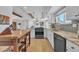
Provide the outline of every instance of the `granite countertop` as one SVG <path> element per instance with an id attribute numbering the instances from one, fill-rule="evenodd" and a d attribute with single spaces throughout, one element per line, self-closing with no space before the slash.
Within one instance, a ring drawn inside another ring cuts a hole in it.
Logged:
<path id="1" fill-rule="evenodd" d="M 59 30 L 60 31 L 54 31 L 52 32 L 56 33 L 61 36 L 74 43 L 78 45 L 79 47 L 79 39 L 75 33 L 68 32 Z"/>
<path id="2" fill-rule="evenodd" d="M 61 30 L 49 29 L 47 30 L 51 30 L 50 31 L 57 34 L 61 36 L 74 43 L 79 46 L 79 39 L 76 33 L 69 32 Z"/>

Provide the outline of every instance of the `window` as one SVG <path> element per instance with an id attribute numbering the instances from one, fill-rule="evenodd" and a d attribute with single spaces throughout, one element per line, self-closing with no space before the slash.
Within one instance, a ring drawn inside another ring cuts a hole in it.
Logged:
<path id="1" fill-rule="evenodd" d="M 64 12 L 56 16 L 56 22 L 62 24 L 71 24 L 72 23 L 71 20 L 66 20 L 66 12 Z"/>
<path id="2" fill-rule="evenodd" d="M 62 23 L 61 24 L 65 23 L 65 12 L 60 14 L 59 14 L 57 18 L 58 18 L 58 23 Z"/>

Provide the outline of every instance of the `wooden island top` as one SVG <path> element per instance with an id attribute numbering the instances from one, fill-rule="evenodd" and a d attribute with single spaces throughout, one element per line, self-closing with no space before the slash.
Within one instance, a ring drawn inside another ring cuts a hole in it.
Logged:
<path id="1" fill-rule="evenodd" d="M 17 38 L 18 39 L 25 35 L 26 34 L 28 34 L 31 30 L 32 29 L 29 29 L 25 30 L 17 30 L 13 31 L 13 33 L 12 34 L 4 35 L 0 35 L 0 41 L 1 39 L 2 41 L 1 37 L 2 38 L 6 39 L 4 40 L 8 39 L 12 39 Z"/>

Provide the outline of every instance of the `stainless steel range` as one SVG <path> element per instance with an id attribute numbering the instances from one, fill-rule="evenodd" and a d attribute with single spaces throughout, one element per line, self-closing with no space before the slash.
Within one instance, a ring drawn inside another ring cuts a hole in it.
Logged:
<path id="1" fill-rule="evenodd" d="M 39 27 L 35 28 L 35 37 L 36 39 L 40 39 L 44 38 L 44 28 L 42 27 Z"/>

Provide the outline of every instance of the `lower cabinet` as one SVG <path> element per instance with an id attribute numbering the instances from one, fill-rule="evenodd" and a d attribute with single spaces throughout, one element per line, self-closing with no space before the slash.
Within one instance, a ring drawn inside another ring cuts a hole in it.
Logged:
<path id="1" fill-rule="evenodd" d="M 44 29 L 44 38 L 48 37 L 47 36 L 47 29 Z"/>
<path id="2" fill-rule="evenodd" d="M 79 52 L 79 46 L 68 40 L 66 40 L 66 46 L 67 52 Z"/>
<path id="3" fill-rule="evenodd" d="M 79 52 L 79 46 L 72 42 L 66 39 L 66 52 Z M 54 33 L 48 30 L 46 32 L 47 35 L 46 35 L 52 47 L 54 48 Z"/>
<path id="4" fill-rule="evenodd" d="M 49 31 L 47 31 L 47 37 L 52 47 L 54 48 L 54 36 L 53 32 Z"/>

